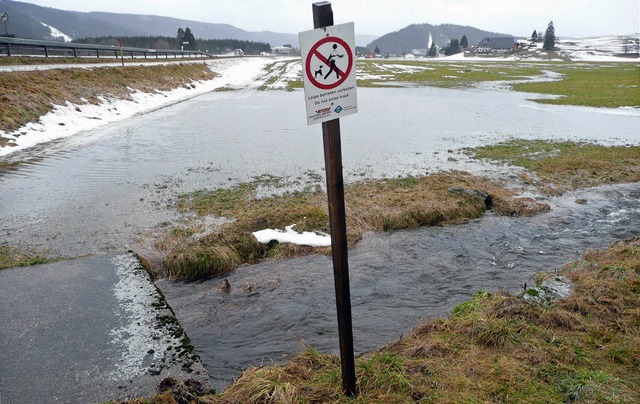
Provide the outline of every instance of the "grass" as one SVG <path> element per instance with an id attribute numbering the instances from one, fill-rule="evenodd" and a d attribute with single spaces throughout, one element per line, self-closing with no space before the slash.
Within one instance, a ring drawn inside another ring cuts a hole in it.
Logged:
<path id="1" fill-rule="evenodd" d="M 537 185 L 550 184 L 554 187 L 545 189 L 550 193 L 558 194 L 568 190 L 590 187 L 604 184 L 640 182 L 640 146 L 625 146 L 609 147 L 589 143 L 557 142 L 542 140 L 530 140 L 514 139 L 503 143 L 466 150 L 468 154 L 479 159 L 487 159 L 499 161 L 522 167 L 537 174 L 539 178 Z"/>
<path id="2" fill-rule="evenodd" d="M 0 246 L 0 270 L 3 269 L 27 266 L 51 262 L 52 260 L 37 252 L 26 250 L 22 250 L 14 247 L 6 246 Z"/>
<path id="3" fill-rule="evenodd" d="M 556 62 L 461 62 L 451 63 L 420 61 L 358 61 L 358 74 L 367 78 L 358 80 L 359 87 L 389 87 L 393 83 L 407 83 L 447 88 L 456 87 L 468 87 L 480 82 L 502 81 L 519 91 L 561 96 L 554 99 L 534 99 L 540 103 L 614 108 L 619 107 L 640 107 L 640 66 L 627 63 L 578 63 Z M 529 81 L 530 78 L 542 75 L 545 70 L 561 74 L 563 80 L 557 81 L 509 83 L 515 81 Z"/>
<path id="4" fill-rule="evenodd" d="M 193 86 L 195 81 L 210 79 L 215 76 L 205 64 L 180 64 L 148 66 L 105 67 L 90 69 L 73 68 L 69 69 L 56 69 L 33 72 L 0 72 L 0 130 L 7 132 L 16 130 L 28 123 L 37 121 L 40 117 L 51 111 L 55 105 L 64 105 L 68 102 L 79 105 L 78 108 L 87 103 L 96 104 L 100 103 L 100 97 L 109 97 L 128 99 L 132 91 L 153 92 L 170 90 L 183 86 Z"/>
<path id="5" fill-rule="evenodd" d="M 629 63 L 563 62 L 521 61 L 498 61 L 494 59 L 488 62 L 478 61 L 461 61 L 451 62 L 419 60 L 415 61 L 393 60 L 357 60 L 358 86 L 382 88 L 413 86 L 428 86 L 448 88 L 466 88 L 474 86 L 481 82 L 499 82 L 518 91 L 559 96 L 553 99 L 536 99 L 532 100 L 541 103 L 614 108 L 619 107 L 640 107 L 640 66 Z M 561 75 L 561 81 L 532 81 L 532 78 L 541 77 L 547 70 Z M 288 79 L 288 89 L 302 88 L 302 78 Z"/>
<path id="6" fill-rule="evenodd" d="M 329 232 L 326 194 L 316 189 L 262 197 L 258 196 L 258 189 L 268 183 L 278 186 L 278 178 L 266 177 L 250 183 L 243 183 L 231 188 L 196 192 L 180 197 L 176 205 L 180 212 L 192 212 L 200 216 L 224 217 L 229 219 L 215 231 L 201 236 L 203 228 L 187 226 L 168 228 L 155 244 L 156 252 L 144 255 L 148 268 L 175 280 L 207 278 L 225 273 L 244 263 L 253 263 L 261 259 L 313 253 L 329 253 L 329 248 L 319 249 L 273 242 L 267 245 L 259 244 L 251 233 L 266 228 L 283 228 L 295 223 L 295 230 Z M 463 172 L 449 172 L 426 176 L 358 182 L 347 186 L 345 190 L 348 245 L 352 248 L 361 238 L 364 233 L 372 231 L 388 231 L 460 222 L 479 217 L 489 208 L 503 215 L 531 215 L 549 210 L 549 205 L 539 204 L 528 198 L 515 198 L 513 194 L 485 177 L 479 177 Z"/>
<path id="7" fill-rule="evenodd" d="M 349 399 L 342 394 L 339 358 L 309 348 L 284 365 L 248 369 L 221 394 L 196 397 L 194 403 L 243 403 L 307 402 L 358 403 L 389 402 L 464 403 L 527 402 L 631 403 L 640 401 L 640 238 L 618 242 L 603 251 L 589 251 L 579 260 L 564 266 L 554 273 L 539 273 L 538 281 L 561 274 L 573 283 L 573 293 L 548 307 L 524 302 L 522 294 L 478 292 L 471 301 L 458 305 L 447 318 L 430 320 L 418 326 L 407 336 L 375 351 L 356 358 L 358 397 Z"/>
<path id="8" fill-rule="evenodd" d="M 106 63 L 121 64 L 121 59 L 119 54 L 117 58 L 111 56 L 99 58 L 91 57 L 42 57 L 22 56 L 0 57 L 0 66 L 35 65 L 62 64 L 104 64 Z M 132 59 L 125 55 L 125 64 L 130 63 L 149 63 L 182 61 L 202 61 L 202 58 L 177 58 L 169 57 L 168 59 L 163 56 L 159 59 L 151 58 L 136 58 Z"/>
<path id="9" fill-rule="evenodd" d="M 513 87 L 518 91 L 557 95 L 562 97 L 555 99 L 537 99 L 536 102 L 548 104 L 577 105 L 584 106 L 613 108 L 627 106 L 640 107 L 640 66 L 627 64 L 610 64 L 587 67 L 580 65 L 567 65 L 557 70 L 564 75 L 563 80 L 555 82 L 542 82 L 517 84 Z"/>
<path id="10" fill-rule="evenodd" d="M 358 85 L 364 87 L 388 87 L 388 82 L 396 82 L 414 83 L 431 86 L 442 87 L 468 87 L 477 82 L 488 81 L 520 80 L 539 75 L 544 67 L 532 64 L 506 63 L 492 63 L 470 62 L 449 63 L 422 61 L 358 61 L 358 72 L 368 76 L 376 76 L 381 79 L 366 79 L 358 81 Z"/>

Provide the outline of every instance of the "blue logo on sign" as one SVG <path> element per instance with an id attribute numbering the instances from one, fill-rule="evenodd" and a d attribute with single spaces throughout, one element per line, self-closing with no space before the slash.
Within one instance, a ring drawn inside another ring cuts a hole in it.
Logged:
<path id="1" fill-rule="evenodd" d="M 340 106 L 337 106 L 334 110 L 334 112 L 338 113 L 338 114 L 344 109 Z"/>

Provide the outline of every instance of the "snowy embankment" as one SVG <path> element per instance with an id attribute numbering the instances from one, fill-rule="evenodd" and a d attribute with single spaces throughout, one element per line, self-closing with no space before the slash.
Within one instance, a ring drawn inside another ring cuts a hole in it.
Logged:
<path id="1" fill-rule="evenodd" d="M 78 105 L 70 103 L 55 106 L 53 110 L 40 118 L 38 122 L 30 123 L 13 132 L 0 132 L 1 137 L 9 140 L 9 146 L 0 147 L 0 156 L 2 156 L 46 142 L 74 135 L 82 131 L 93 129 L 117 121 L 121 121 L 137 114 L 164 107 L 222 87 L 240 88 L 256 86 L 265 66 L 272 59 L 264 58 L 237 58 L 210 61 L 206 62 L 210 69 L 219 74 L 215 79 L 196 82 L 189 88 L 180 87 L 170 91 L 147 93 L 137 91 L 131 94 L 131 100 L 126 100 L 103 96 L 99 97 L 100 103 L 96 105 L 87 103 Z"/>

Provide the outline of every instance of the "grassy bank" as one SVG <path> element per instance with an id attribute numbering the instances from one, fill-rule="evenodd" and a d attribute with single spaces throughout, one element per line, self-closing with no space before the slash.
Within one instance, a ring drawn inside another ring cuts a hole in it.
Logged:
<path id="1" fill-rule="evenodd" d="M 100 58 L 90 57 L 42 57 L 22 56 L 0 57 L 0 66 L 40 65 L 63 64 L 122 64 L 120 56 L 116 57 L 104 57 Z M 132 63 L 146 63 L 169 62 L 178 61 L 176 62 L 191 61 L 202 61 L 204 58 L 165 58 L 163 55 L 160 59 L 152 58 L 136 58 L 132 59 L 125 55 L 125 64 Z"/>
<path id="2" fill-rule="evenodd" d="M 258 197 L 258 183 L 243 183 L 231 188 L 197 192 L 180 197 L 177 206 L 181 212 L 193 212 L 201 216 L 223 217 L 229 219 L 213 232 L 205 234 L 200 226 L 184 226 L 168 229 L 155 246 L 161 253 L 156 256 L 146 254 L 147 266 L 172 279 L 199 279 L 223 274 L 244 263 L 252 263 L 264 258 L 316 253 L 329 253 L 328 249 L 318 249 L 273 242 L 267 245 L 259 244 L 251 233 L 268 228 L 283 228 L 296 223 L 295 230 L 329 232 L 326 194 L 316 189 L 302 192 L 292 192 L 266 197 Z M 488 209 L 506 215 L 531 215 L 549 210 L 549 206 L 527 198 L 515 198 L 514 194 L 489 179 L 462 172 L 449 172 L 426 176 L 358 182 L 346 186 L 345 190 L 348 245 L 352 248 L 368 231 L 387 231 L 460 222 L 479 217 Z"/>
<path id="3" fill-rule="evenodd" d="M 19 249 L 14 247 L 6 246 L 0 246 L 0 270 L 5 269 L 40 264 L 46 263 L 52 261 L 43 255 L 35 251 Z"/>
<path id="4" fill-rule="evenodd" d="M 341 372 L 338 358 L 320 353 L 311 347 L 285 365 L 248 369 L 221 394 L 190 398 L 197 403 L 257 403 L 296 402 L 374 403 L 419 402 L 440 403 L 529 402 L 630 403 L 640 401 L 640 239 L 617 243 L 604 251 L 588 251 L 581 260 L 566 265 L 554 273 L 541 273 L 536 277 L 538 286 L 548 279 L 567 278 L 572 286 L 570 295 L 544 306 L 525 301 L 524 296 L 534 294 L 534 287 L 520 294 L 477 292 L 473 299 L 456 306 L 447 318 L 428 321 L 414 329 L 409 335 L 378 350 L 356 358 L 358 397 L 350 400 L 341 394 Z M 168 391 L 151 402 L 173 403 L 181 394 Z M 150 402 L 139 398 L 135 403 Z"/>
<path id="5" fill-rule="evenodd" d="M 504 162 L 513 165 L 522 167 L 536 174 L 537 179 L 526 176 L 525 180 L 539 187 L 544 192 L 557 195 L 569 190 L 591 187 L 606 184 L 640 182 L 640 147 L 634 146 L 608 147 L 589 143 L 557 142 L 542 140 L 523 140 L 515 139 L 503 143 L 465 150 L 467 153 L 476 158 Z"/>
<path id="6" fill-rule="evenodd" d="M 54 105 L 64 105 L 68 102 L 80 105 L 88 103 L 96 104 L 100 102 L 99 97 L 109 97 L 128 99 L 133 91 L 152 92 L 169 90 L 184 86 L 193 86 L 194 81 L 210 79 L 215 76 L 205 64 L 181 64 L 151 66 L 103 67 L 91 69 L 74 68 L 19 72 L 0 72 L 0 130 L 9 132 L 16 130 L 27 123 L 36 121 L 42 116 L 51 111 Z"/>

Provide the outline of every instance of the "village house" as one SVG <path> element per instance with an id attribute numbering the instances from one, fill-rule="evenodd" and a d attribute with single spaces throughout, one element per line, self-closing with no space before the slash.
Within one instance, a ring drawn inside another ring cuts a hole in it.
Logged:
<path id="1" fill-rule="evenodd" d="M 494 52 L 499 53 L 504 53 L 514 51 L 517 49 L 517 45 L 513 37 L 484 37 L 478 44 L 475 50 L 476 53 L 490 53 Z"/>

